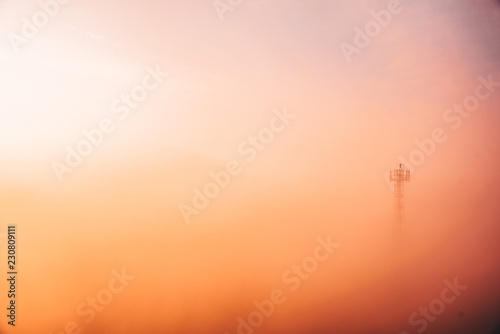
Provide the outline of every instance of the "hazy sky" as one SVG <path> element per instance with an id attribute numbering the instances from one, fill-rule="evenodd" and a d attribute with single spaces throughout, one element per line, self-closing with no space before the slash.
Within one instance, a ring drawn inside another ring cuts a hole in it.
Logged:
<path id="1" fill-rule="evenodd" d="M 0 163 L 2 229 L 11 224 L 18 224 L 20 267 L 18 325 L 14 330 L 3 321 L 0 329 L 8 333 L 60 333 L 68 321 L 75 321 L 83 333 L 237 333 L 238 317 L 246 318 L 255 308 L 253 301 L 267 299 L 274 288 L 286 291 L 286 300 L 254 333 L 418 333 L 407 318 L 440 295 L 446 281 L 457 279 L 468 288 L 425 328 L 425 333 L 492 333 L 499 317 L 499 186 L 500 2 L 491 0 L 413 0 L 339 1 L 259 0 L 219 1 L 232 9 L 219 14 L 212 1 L 72 1 L 47 7 L 53 17 L 32 27 L 34 16 L 44 20 L 39 1 L 0 1 Z M 386 172 L 410 161 L 411 181 L 406 185 L 405 220 L 406 240 L 404 249 L 392 249 L 393 196 Z M 223 170 L 234 159 L 242 169 L 209 205 L 185 223 L 179 205 L 193 206 L 194 194 L 212 180 L 209 173 Z M 76 311 L 80 304 L 107 287 L 113 271 L 124 268 L 136 278 L 88 323 Z M 330 237 L 341 246 L 293 292 L 281 276 L 314 253 L 317 239 Z M 88 131 L 101 127 L 105 119 L 112 127 L 70 171 L 58 175 L 54 165 L 67 165 L 68 150 L 77 150 Z M 257 135 L 286 110 L 290 115 L 279 132 L 249 160 L 249 137 Z M 145 83 L 156 87 L 130 109 L 119 100 Z M 367 46 L 356 44 L 368 24 L 379 28 Z M 476 102 L 472 112 L 456 111 L 458 105 Z M 373 15 L 383 21 L 389 7 L 394 10 L 382 28 Z M 346 57 L 342 50 L 348 44 L 357 51 Z"/>

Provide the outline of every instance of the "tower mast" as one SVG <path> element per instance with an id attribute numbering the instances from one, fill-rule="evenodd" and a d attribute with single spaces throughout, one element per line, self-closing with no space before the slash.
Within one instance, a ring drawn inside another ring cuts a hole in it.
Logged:
<path id="1" fill-rule="evenodd" d="M 403 234 L 404 208 L 404 183 L 410 181 L 410 172 L 403 164 L 399 164 L 399 169 L 396 169 L 390 172 L 390 181 L 394 183 L 394 236 L 400 240 Z"/>

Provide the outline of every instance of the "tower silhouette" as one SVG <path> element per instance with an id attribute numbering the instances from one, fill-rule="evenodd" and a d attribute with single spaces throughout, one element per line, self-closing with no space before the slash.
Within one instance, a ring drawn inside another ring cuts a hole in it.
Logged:
<path id="1" fill-rule="evenodd" d="M 404 183 L 410 181 L 410 172 L 403 164 L 399 164 L 399 169 L 396 169 L 390 172 L 390 181 L 395 183 L 394 184 L 394 235 L 397 240 L 401 240 L 403 233 L 404 211 Z"/>

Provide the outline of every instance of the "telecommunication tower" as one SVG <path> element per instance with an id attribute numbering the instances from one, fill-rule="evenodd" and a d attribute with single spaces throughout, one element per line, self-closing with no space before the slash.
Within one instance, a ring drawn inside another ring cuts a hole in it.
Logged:
<path id="1" fill-rule="evenodd" d="M 410 181 L 410 172 L 403 164 L 399 164 L 399 169 L 396 169 L 390 172 L 390 181 L 394 183 L 394 234 L 397 239 L 401 238 L 402 234 L 403 223 L 404 217 L 404 183 Z"/>

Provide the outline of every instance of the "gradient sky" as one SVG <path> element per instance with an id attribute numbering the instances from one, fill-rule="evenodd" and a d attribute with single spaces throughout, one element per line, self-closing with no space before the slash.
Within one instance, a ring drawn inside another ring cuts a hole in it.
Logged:
<path id="1" fill-rule="evenodd" d="M 353 43 L 356 29 L 373 20 L 371 13 L 387 9 L 389 0 L 267 0 L 244 0 L 220 20 L 210 0 L 200 1 L 70 1 L 16 53 L 7 36 L 21 31 L 23 20 L 41 9 L 36 1 L 0 1 L 0 131 L 1 228 L 17 223 L 19 240 L 19 271 L 18 326 L 14 329 L 1 321 L 0 333 L 60 333 L 68 321 L 75 321 L 85 334 L 236 333 L 237 317 L 246 317 L 254 310 L 253 301 L 268 298 L 272 289 L 284 289 L 287 299 L 254 333 L 418 333 L 408 322 L 409 315 L 439 296 L 446 280 L 457 279 L 469 288 L 425 329 L 425 333 L 493 333 L 500 320 L 499 225 L 500 87 L 455 129 L 442 118 L 446 111 L 475 92 L 480 76 L 500 81 L 500 2 L 492 0 L 401 0 L 402 11 L 349 63 L 343 56 L 340 43 Z M 384 175 L 418 149 L 416 141 L 427 140 L 438 127 L 447 138 L 414 170 L 405 197 L 405 246 L 399 250 L 392 247 L 393 195 Z M 194 188 L 201 189 L 210 181 L 209 172 L 223 170 L 230 159 L 241 162 L 243 171 L 187 225 L 178 209 L 180 204 L 191 204 Z M 64 162 L 67 146 L 74 147 L 83 139 L 82 130 L 96 128 L 103 118 L 111 119 L 116 129 L 60 183 L 51 165 L 55 161 Z M 281 279 L 283 273 L 312 254 L 318 237 L 330 236 L 342 246 L 292 293 Z M 136 278 L 88 325 L 76 312 L 78 305 L 107 286 L 111 272 L 125 267 Z M 284 109 L 296 116 L 250 164 L 236 151 L 241 143 L 268 125 L 274 110 Z M 141 83 L 149 68 L 159 67 L 169 75 L 124 121 L 112 112 L 111 103 Z"/>

